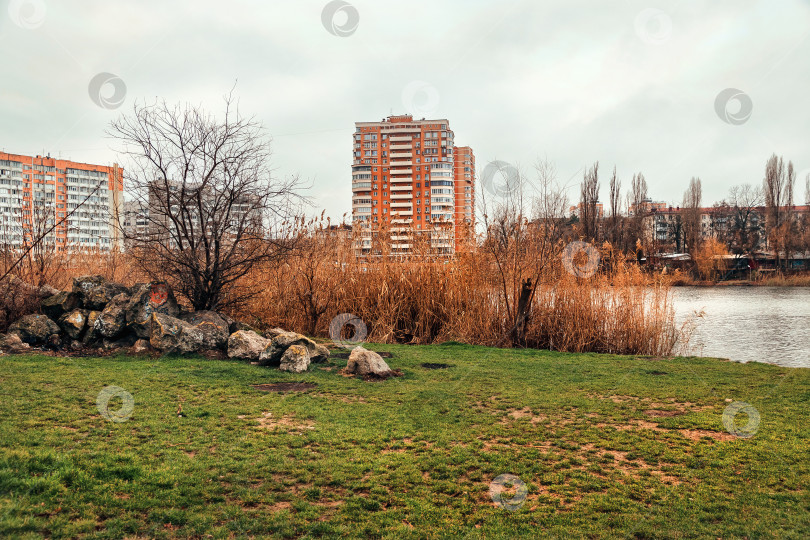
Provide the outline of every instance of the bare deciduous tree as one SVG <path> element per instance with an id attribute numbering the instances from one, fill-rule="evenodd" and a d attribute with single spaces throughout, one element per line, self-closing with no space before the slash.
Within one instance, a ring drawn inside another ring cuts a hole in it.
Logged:
<path id="1" fill-rule="evenodd" d="M 792 217 L 793 193 L 795 182 L 795 173 L 792 162 L 789 162 L 786 168 L 782 158 L 773 154 L 767 161 L 763 186 L 765 198 L 766 214 L 766 224 L 768 244 L 774 249 L 777 267 L 782 267 L 782 253 L 789 250 L 789 240 L 793 223 Z"/>
<path id="2" fill-rule="evenodd" d="M 582 234 L 587 240 L 599 241 L 599 225 L 600 221 L 598 213 L 598 207 L 600 187 L 598 177 L 598 162 L 595 162 L 593 166 L 585 173 L 581 187 L 580 221 L 582 225 Z"/>
<path id="3" fill-rule="evenodd" d="M 801 229 L 800 232 L 800 236 L 801 246 L 804 251 L 810 251 L 810 174 L 809 172 L 805 179 L 805 207 L 800 224 Z"/>
<path id="4" fill-rule="evenodd" d="M 692 177 L 689 186 L 684 195 L 683 206 L 683 218 L 682 223 L 686 250 L 694 258 L 700 245 L 702 238 L 702 186 L 700 178 Z"/>
<path id="5" fill-rule="evenodd" d="M 644 221 L 646 214 L 646 206 L 648 199 L 648 187 L 643 173 L 639 172 L 638 174 L 634 174 L 631 183 L 631 190 L 629 194 L 629 206 L 632 210 L 632 216 L 629 223 L 627 238 L 628 245 L 622 247 L 626 250 L 635 249 L 638 243 L 643 243 L 645 238 L 644 229 Z"/>
<path id="6" fill-rule="evenodd" d="M 616 167 L 614 166 L 609 186 L 609 206 L 610 214 L 608 222 L 607 240 L 616 248 L 621 248 L 623 234 L 623 222 L 621 214 L 621 182 L 617 177 Z"/>
<path id="7" fill-rule="evenodd" d="M 126 238 L 133 247 L 133 256 L 149 275 L 168 282 L 189 301 L 195 310 L 215 310 L 243 300 L 251 291 L 237 291 L 235 285 L 256 263 L 278 258 L 290 249 L 290 243 L 278 229 L 292 216 L 298 178 L 279 179 L 270 174 L 270 141 L 263 127 L 255 118 L 241 116 L 232 92 L 225 96 L 224 115 L 219 119 L 197 106 L 168 104 L 165 100 L 147 104 L 135 103 L 132 113 L 112 122 L 108 133 L 122 145 L 122 152 L 130 161 L 125 170 L 125 184 L 134 198 L 148 210 L 148 231 Z"/>
<path id="8" fill-rule="evenodd" d="M 761 188 L 746 184 L 732 187 L 729 196 L 729 201 L 731 208 L 731 221 L 728 226 L 727 244 L 733 253 L 752 254 L 759 246 L 761 238 L 761 225 L 757 218 L 757 208 L 763 204 L 764 196 Z"/>

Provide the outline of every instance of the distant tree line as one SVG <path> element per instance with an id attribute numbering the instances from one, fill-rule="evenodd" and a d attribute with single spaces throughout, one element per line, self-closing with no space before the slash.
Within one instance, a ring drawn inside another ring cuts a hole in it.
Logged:
<path id="1" fill-rule="evenodd" d="M 785 260 L 796 253 L 810 250 L 810 175 L 798 180 L 793 163 L 773 154 L 767 161 L 761 186 L 744 184 L 732 186 L 727 197 L 710 207 L 704 207 L 701 178 L 691 178 L 680 205 L 673 207 L 653 202 L 649 196 L 647 183 L 642 172 L 633 175 L 628 193 L 623 197 L 622 185 L 614 167 L 609 182 L 607 207 L 600 202 L 599 162 L 587 169 L 580 186 L 580 202 L 572 211 L 574 235 L 596 244 L 607 242 L 615 249 L 640 256 L 646 253 L 669 252 L 686 252 L 695 260 L 703 249 L 720 249 L 742 256 L 761 251 L 773 252 L 779 266 L 784 266 Z M 797 201 L 797 180 L 804 182 L 804 201 Z"/>

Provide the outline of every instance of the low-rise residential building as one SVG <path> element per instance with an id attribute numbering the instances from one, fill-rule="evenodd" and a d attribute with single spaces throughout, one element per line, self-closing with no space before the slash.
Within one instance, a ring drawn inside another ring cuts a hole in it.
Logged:
<path id="1" fill-rule="evenodd" d="M 757 241 L 749 249 L 763 249 L 768 247 L 766 220 L 767 207 L 760 206 L 743 209 L 735 209 L 728 206 L 719 205 L 717 206 L 700 208 L 700 232 L 702 239 L 711 238 L 726 239 L 735 232 L 735 228 L 741 227 L 738 217 L 742 211 L 746 213 L 745 232 L 749 234 L 757 233 Z M 644 218 L 647 239 L 653 246 L 671 247 L 678 251 L 683 250 L 684 218 L 685 209 L 679 206 L 658 207 L 650 207 Z M 790 208 L 790 212 L 796 222 L 810 215 L 810 205 L 795 205 Z"/>
<path id="2" fill-rule="evenodd" d="M 581 219 L 583 214 L 584 208 L 583 209 L 584 203 L 580 202 L 575 206 L 569 206 L 569 215 L 576 218 Z M 604 217 L 604 207 L 603 203 L 596 202 L 595 206 L 596 214 L 596 219 L 601 221 Z"/>

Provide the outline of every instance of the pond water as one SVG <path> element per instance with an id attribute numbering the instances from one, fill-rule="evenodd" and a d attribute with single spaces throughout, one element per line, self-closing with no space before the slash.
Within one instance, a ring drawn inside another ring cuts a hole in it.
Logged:
<path id="1" fill-rule="evenodd" d="M 758 361 L 793 367 L 810 367 L 810 287 L 730 287 L 675 287 L 673 296 L 676 318 L 680 323 L 700 312 L 702 316 L 695 318 L 695 327 L 686 353 L 693 355 L 726 358 L 741 362 Z"/>

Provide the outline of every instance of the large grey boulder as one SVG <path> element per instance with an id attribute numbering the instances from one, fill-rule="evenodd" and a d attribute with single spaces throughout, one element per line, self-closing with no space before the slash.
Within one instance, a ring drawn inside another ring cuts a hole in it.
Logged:
<path id="1" fill-rule="evenodd" d="M 41 286 L 38 291 L 40 298 L 45 299 L 50 297 L 62 291 L 48 284 L 44 284 L 46 285 Z"/>
<path id="2" fill-rule="evenodd" d="M 58 323 L 62 330 L 72 339 L 78 339 L 78 338 L 84 330 L 87 324 L 87 311 L 82 309 L 77 309 L 65 314 L 59 319 Z"/>
<path id="3" fill-rule="evenodd" d="M 81 299 L 79 295 L 75 293 L 65 291 L 61 291 L 41 301 L 40 306 L 43 313 L 48 317 L 55 320 L 59 318 L 66 313 L 73 311 L 81 306 Z"/>
<path id="4" fill-rule="evenodd" d="M 275 336 L 261 353 L 259 360 L 260 365 L 278 365 L 284 352 L 292 345 L 303 345 L 307 349 L 310 358 L 317 357 L 318 361 L 322 361 L 323 349 L 319 350 L 317 344 L 312 340 L 301 334 L 294 332 L 283 332 Z M 328 358 L 328 350 L 326 355 Z"/>
<path id="5" fill-rule="evenodd" d="M 279 336 L 280 335 L 288 333 L 287 331 L 281 328 L 277 327 L 270 329 L 263 332 L 266 338 L 271 339 L 271 340 Z"/>
<path id="6" fill-rule="evenodd" d="M 18 334 L 10 333 L 5 335 L 0 334 L 0 349 L 5 350 L 11 353 L 22 353 L 30 351 L 30 345 L 23 343 Z"/>
<path id="7" fill-rule="evenodd" d="M 136 340 L 131 349 L 132 354 L 143 354 L 149 352 L 151 348 L 149 341 L 141 338 Z"/>
<path id="8" fill-rule="evenodd" d="M 86 309 L 93 310 L 103 310 L 106 305 L 116 296 L 123 294 L 129 294 L 129 290 L 126 286 L 106 280 L 103 276 L 97 275 L 77 277 L 73 279 L 73 292 L 81 297 L 83 305 Z"/>
<path id="9" fill-rule="evenodd" d="M 124 333 L 119 338 L 115 339 L 103 338 L 100 343 L 103 350 L 118 350 L 132 347 L 138 338 L 130 333 Z"/>
<path id="10" fill-rule="evenodd" d="M 130 301 L 126 308 L 126 322 L 139 338 L 150 338 L 151 318 L 152 313 L 165 314 L 176 318 L 179 314 L 179 308 L 171 288 L 166 283 L 158 282 L 133 285 Z"/>
<path id="11" fill-rule="evenodd" d="M 229 334 L 232 334 L 240 330 L 247 330 L 255 332 L 257 330 L 250 325 L 233 319 L 223 314 L 219 315 L 228 323 L 229 327 Z"/>
<path id="12" fill-rule="evenodd" d="M 228 339 L 227 348 L 227 353 L 229 358 L 233 358 L 253 361 L 258 360 L 264 350 L 271 341 L 250 330 L 240 330 L 231 334 Z"/>
<path id="13" fill-rule="evenodd" d="M 347 373 L 362 375 L 375 375 L 383 377 L 394 373 L 378 353 L 368 350 L 361 346 L 357 346 L 351 351 L 346 369 Z"/>
<path id="14" fill-rule="evenodd" d="M 101 338 L 102 337 L 95 327 L 96 322 L 101 313 L 100 311 L 89 311 L 87 315 L 87 327 L 84 335 L 81 340 L 84 345 L 87 345 Z"/>
<path id="15" fill-rule="evenodd" d="M 314 355 L 310 350 L 311 361 L 314 363 L 319 363 L 326 362 L 330 355 L 330 350 L 325 346 L 320 344 L 316 344 Z"/>
<path id="16" fill-rule="evenodd" d="M 297 344 L 293 344 L 286 349 L 283 354 L 280 361 L 279 370 L 297 373 L 301 373 L 306 371 L 310 364 L 310 357 L 307 348 L 303 345 Z"/>
<path id="17" fill-rule="evenodd" d="M 204 345 L 208 349 L 225 349 L 230 335 L 228 322 L 220 315 L 213 311 L 198 311 L 182 315 L 180 318 L 192 325 L 202 332 Z"/>
<path id="18" fill-rule="evenodd" d="M 185 321 L 163 313 L 152 313 L 150 320 L 151 328 L 149 342 L 152 347 L 163 352 L 172 352 L 184 354 L 196 352 L 205 348 L 203 334 L 199 329 Z"/>
<path id="19" fill-rule="evenodd" d="M 106 338 L 114 338 L 120 335 L 126 329 L 126 310 L 130 300 L 129 294 L 123 293 L 114 297 L 107 303 L 105 308 L 98 314 L 94 321 L 93 329 L 100 336 Z"/>
<path id="20" fill-rule="evenodd" d="M 8 332 L 17 334 L 23 342 L 30 344 L 42 344 L 47 343 L 49 337 L 60 332 L 59 326 L 47 316 L 39 314 L 33 314 L 24 316 L 13 323 L 9 327 Z"/>

